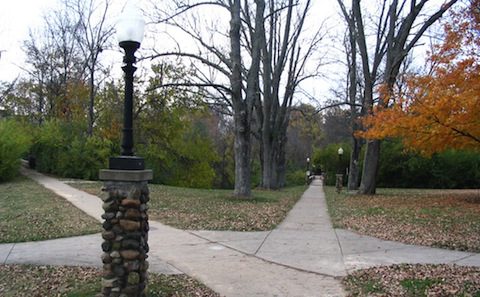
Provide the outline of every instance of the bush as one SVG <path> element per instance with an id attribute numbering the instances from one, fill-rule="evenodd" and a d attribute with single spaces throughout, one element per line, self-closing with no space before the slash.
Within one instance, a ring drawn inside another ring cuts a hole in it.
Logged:
<path id="1" fill-rule="evenodd" d="M 287 186 L 289 186 L 304 185 L 306 182 L 306 171 L 304 170 L 295 170 L 297 171 L 289 172 L 288 171 L 286 178 L 286 182 Z"/>
<path id="2" fill-rule="evenodd" d="M 350 145 L 343 143 L 340 144 L 331 144 L 326 147 L 322 149 L 318 149 L 314 150 L 312 161 L 312 166 L 311 171 L 314 171 L 313 167 L 317 168 L 320 167 L 324 175 L 326 185 L 335 185 L 335 175 L 340 169 L 344 174 L 349 165 L 349 160 L 351 152 Z M 339 159 L 338 150 L 341 146 L 344 152 L 341 159 Z"/>
<path id="3" fill-rule="evenodd" d="M 215 180 L 215 171 L 213 166 L 218 159 L 210 139 L 200 133 L 196 133 L 191 127 L 185 126 L 183 131 L 180 131 L 170 138 L 162 142 L 141 144 L 137 145 L 139 155 L 145 158 L 146 166 L 154 171 L 153 183 L 158 183 L 175 186 L 197 188 L 211 188 Z"/>
<path id="4" fill-rule="evenodd" d="M 406 151 L 399 140 L 391 140 L 382 142 L 381 154 L 379 172 L 377 181 L 378 187 L 422 188 L 476 188 L 480 187 L 480 155 L 474 152 L 451 150 L 436 154 L 429 158 L 420 155 L 414 152 Z"/>
<path id="5" fill-rule="evenodd" d="M 81 124 L 65 123 L 57 121 L 50 121 L 45 123 L 37 132 L 38 136 L 32 148 L 31 153 L 36 159 L 36 168 L 42 172 L 55 174 L 64 177 L 88 179 L 98 179 L 98 174 L 99 170 L 108 166 L 108 157 L 113 155 L 113 146 L 110 141 L 93 136 L 89 137 L 84 134 L 84 128 Z"/>
<path id="6" fill-rule="evenodd" d="M 67 177 L 86 179 L 94 180 L 98 178 L 98 173 L 100 169 L 104 169 L 108 167 L 108 159 L 112 154 L 111 143 L 107 140 L 102 140 L 94 136 L 90 137 L 75 137 L 71 143 L 67 147 L 67 151 L 60 152 L 59 157 L 59 162 L 58 171 L 60 175 Z"/>
<path id="7" fill-rule="evenodd" d="M 19 123 L 13 120 L 1 120 L 0 123 L 0 182 L 6 181 L 11 179 L 18 174 L 18 170 L 20 166 L 20 159 L 28 150 L 31 144 L 31 134 Z"/>
<path id="8" fill-rule="evenodd" d="M 400 140 L 392 139 L 382 141 L 382 143 L 377 181 L 377 187 L 398 188 L 480 188 L 480 154 L 474 152 L 451 150 L 436 154 L 429 158 L 412 151 L 406 151 Z M 339 163 L 337 151 L 340 146 L 344 149 L 344 153 L 341 163 L 341 168 L 347 168 L 349 164 L 350 149 L 349 145 L 343 144 L 332 144 L 322 149 L 315 150 L 313 156 L 313 164 L 321 167 L 324 172 L 325 180 L 327 185 L 335 185 L 335 174 L 339 167 Z M 365 153 L 361 153 L 361 164 Z"/>
<path id="9" fill-rule="evenodd" d="M 41 172 L 50 173 L 58 173 L 59 159 L 59 152 L 67 150 L 67 146 L 68 140 L 59 122 L 57 121 L 44 122 L 43 126 L 37 129 L 34 143 L 31 149 L 31 154 L 35 159 L 35 168 Z"/>
<path id="10" fill-rule="evenodd" d="M 425 188 L 430 187 L 431 167 L 432 164 L 430 160 L 419 155 L 413 152 L 405 151 L 401 142 L 389 140 L 382 142 L 378 175 L 377 184 L 380 187 L 398 187 L 402 188 L 409 187 Z"/>
<path id="11" fill-rule="evenodd" d="M 469 151 L 464 151 L 450 150 L 440 154 L 434 155 L 432 159 L 432 170 L 429 172 L 431 181 L 431 186 L 435 188 L 480 188 L 480 154 Z"/>

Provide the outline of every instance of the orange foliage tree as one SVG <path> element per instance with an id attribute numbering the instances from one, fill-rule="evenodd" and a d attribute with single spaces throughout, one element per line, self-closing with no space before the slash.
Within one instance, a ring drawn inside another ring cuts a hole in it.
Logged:
<path id="1" fill-rule="evenodd" d="M 430 154 L 451 148 L 480 150 L 480 0 L 474 0 L 469 3 L 468 9 L 454 12 L 445 26 L 445 39 L 443 43 L 435 48 L 429 56 L 431 70 L 428 74 L 412 76 L 407 79 L 406 89 L 390 96 L 391 104 L 388 108 L 377 108 L 373 114 L 362 119 L 367 131 L 357 133 L 361 136 L 370 139 L 380 139 L 388 137 L 400 137 L 406 147 L 417 150 L 424 154 Z"/>

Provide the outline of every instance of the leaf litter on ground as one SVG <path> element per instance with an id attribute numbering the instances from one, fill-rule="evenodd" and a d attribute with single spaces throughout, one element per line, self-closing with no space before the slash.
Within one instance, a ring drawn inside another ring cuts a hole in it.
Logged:
<path id="1" fill-rule="evenodd" d="M 180 229 L 199 230 L 259 231 L 273 230 L 286 216 L 289 211 L 300 198 L 305 190 L 305 186 L 300 186 L 283 189 L 279 191 L 253 190 L 253 199 L 240 199 L 233 197 L 233 190 L 225 190 L 194 189 L 150 184 L 149 218 Z M 102 183 L 87 183 L 75 182 L 72 186 L 97 196 L 106 195 L 100 191 Z"/>
<path id="2" fill-rule="evenodd" d="M 94 296 L 101 291 L 101 270 L 97 268 L 87 267 L 47 266 L 19 265 L 0 265 L 0 296 L 5 297 L 16 297 L 20 296 L 39 297 L 89 297 Z M 154 297 L 169 297 L 192 296 L 218 297 L 219 295 L 207 287 L 195 280 L 185 275 L 169 275 L 155 274 L 151 273 L 149 276 L 149 296 Z"/>
<path id="3" fill-rule="evenodd" d="M 335 227 L 349 229 L 361 234 L 388 240 L 427 246 L 445 248 L 463 251 L 480 252 L 480 190 L 422 190 L 416 189 L 380 190 L 378 194 L 373 196 L 361 195 L 336 194 L 333 189 L 327 187 L 326 191 L 330 214 Z"/>
<path id="4" fill-rule="evenodd" d="M 410 264 L 400 264 L 398 265 L 375 267 L 356 271 L 344 278 L 342 282 L 345 286 L 348 292 L 348 296 L 377 296 L 420 297 L 424 296 L 455 297 L 480 296 L 480 268 L 454 265 L 432 265 Z"/>

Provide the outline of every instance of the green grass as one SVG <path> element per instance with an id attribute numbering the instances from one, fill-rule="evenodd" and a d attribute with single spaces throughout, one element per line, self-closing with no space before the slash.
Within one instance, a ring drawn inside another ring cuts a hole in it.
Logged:
<path id="1" fill-rule="evenodd" d="M 4 297 L 28 296 L 83 297 L 90 297 L 94 296 L 101 291 L 101 272 L 99 269 L 84 267 L 46 266 L 18 265 L 0 265 L 0 295 Z M 169 275 L 149 274 L 148 292 L 150 297 L 185 296 L 204 296 L 209 297 L 220 296 L 202 284 L 184 275 Z"/>
<path id="2" fill-rule="evenodd" d="M 0 243 L 43 240 L 64 237 L 95 233 L 101 231 L 101 227 L 100 223 L 76 208 L 67 201 L 39 185 L 35 182 L 25 177 L 19 177 L 12 181 L 4 183 L 0 183 Z"/>
<path id="3" fill-rule="evenodd" d="M 405 279 L 400 281 L 400 285 L 407 291 L 407 294 L 413 297 L 426 297 L 428 289 L 429 289 L 435 285 L 441 283 L 442 281 L 443 280 L 426 278 L 424 279 Z"/>
<path id="4" fill-rule="evenodd" d="M 343 228 L 353 230 L 362 234 L 378 237 L 383 239 L 415 244 L 466 251 L 480 252 L 480 190 L 443 190 L 401 189 L 378 189 L 377 195 L 372 196 L 348 194 L 344 192 L 338 194 L 333 187 L 326 187 L 325 191 L 330 215 L 335 228 Z"/>
<path id="5" fill-rule="evenodd" d="M 272 191 L 254 190 L 252 199 L 247 200 L 234 198 L 231 190 L 212 190 L 183 188 L 151 184 L 149 187 L 150 191 L 149 214 L 150 218 L 172 226 L 176 228 L 198 230 L 202 229 L 211 230 L 258 231 L 271 230 L 283 220 L 288 212 L 298 200 L 305 190 L 304 186 L 287 188 L 280 191 Z M 95 195 L 106 195 L 100 191 L 102 183 L 87 183 L 75 182 L 70 185 Z"/>
<path id="6" fill-rule="evenodd" d="M 369 295 L 377 293 L 379 294 L 384 293 L 383 287 L 379 281 L 369 279 L 365 280 L 361 279 L 357 279 L 353 277 L 347 277 L 345 283 L 348 283 L 347 287 L 350 288 L 355 288 L 355 292 L 354 296 Z"/>

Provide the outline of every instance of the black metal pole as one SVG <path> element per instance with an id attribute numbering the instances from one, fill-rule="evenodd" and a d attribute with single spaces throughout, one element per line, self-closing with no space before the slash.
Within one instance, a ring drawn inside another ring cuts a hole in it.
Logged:
<path id="1" fill-rule="evenodd" d="M 342 170 L 342 154 L 338 154 L 338 164 L 339 164 L 337 168 L 337 172 L 338 174 L 342 174 L 343 173 Z"/>
<path id="2" fill-rule="evenodd" d="M 144 170 L 145 166 L 144 159 L 140 157 L 134 156 L 133 145 L 133 86 L 133 75 L 137 68 L 133 65 L 136 61 L 135 55 L 135 51 L 140 47 L 140 43 L 132 41 L 124 41 L 119 43 L 120 47 L 124 49 L 125 53 L 123 61 L 125 64 L 122 68 L 125 74 L 125 88 L 124 111 L 124 119 L 122 132 L 121 156 L 109 158 L 109 169 L 122 170 Z"/>
<path id="3" fill-rule="evenodd" d="M 311 159 L 307 158 L 306 171 L 306 184 L 308 185 L 310 180 L 310 176 L 312 173 L 310 171 L 310 160 Z"/>
<path id="4" fill-rule="evenodd" d="M 123 61 L 125 64 L 122 68 L 125 74 L 125 89 L 124 112 L 124 122 L 122 143 L 121 145 L 122 149 L 121 156 L 134 156 L 133 149 L 133 75 L 137 68 L 133 65 L 136 61 L 135 55 L 135 51 L 140 47 L 140 43 L 132 41 L 124 41 L 119 43 L 120 47 L 124 48 L 125 54 Z"/>

